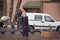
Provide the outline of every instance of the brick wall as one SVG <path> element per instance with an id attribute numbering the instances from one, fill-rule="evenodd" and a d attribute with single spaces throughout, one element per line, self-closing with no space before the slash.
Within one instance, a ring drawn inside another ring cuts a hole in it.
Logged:
<path id="1" fill-rule="evenodd" d="M 56 20 L 60 20 L 60 3 L 43 3 L 43 12 L 46 13 L 51 14 Z"/>

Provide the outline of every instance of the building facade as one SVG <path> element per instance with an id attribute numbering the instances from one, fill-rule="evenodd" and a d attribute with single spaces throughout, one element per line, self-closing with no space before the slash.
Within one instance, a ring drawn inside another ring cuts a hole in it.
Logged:
<path id="1" fill-rule="evenodd" d="M 16 14 L 18 9 L 21 9 L 22 10 L 22 14 L 25 15 L 27 11 L 28 12 L 33 12 L 46 13 L 52 15 L 56 20 L 60 20 L 60 16 L 59 18 L 60 14 L 60 1 L 58 0 L 21 0 L 23 1 L 19 0 L 0 0 L 0 6 L 1 10 L 0 8 L 1 12 L 0 13 L 4 15 L 9 15 L 11 19 L 11 23 L 14 19 L 15 15 Z M 20 4 L 21 4 L 21 5 L 20 6 Z M 2 5 L 2 6 L 1 7 L 1 5 Z"/>

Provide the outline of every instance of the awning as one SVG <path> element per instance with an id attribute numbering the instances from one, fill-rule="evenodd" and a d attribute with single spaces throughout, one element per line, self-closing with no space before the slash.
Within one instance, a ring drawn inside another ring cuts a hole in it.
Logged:
<path id="1" fill-rule="evenodd" d="M 37 7 L 41 5 L 41 2 L 39 1 L 29 1 L 25 3 L 24 6 L 25 7 Z"/>

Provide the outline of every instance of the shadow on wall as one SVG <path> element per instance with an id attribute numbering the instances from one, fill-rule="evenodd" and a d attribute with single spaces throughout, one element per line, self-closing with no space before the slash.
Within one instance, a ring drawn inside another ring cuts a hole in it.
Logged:
<path id="1" fill-rule="evenodd" d="M 60 0 L 52 0 L 52 2 L 59 2 L 60 4 Z"/>
<path id="2" fill-rule="evenodd" d="M 60 22 L 60 16 L 59 18 L 60 14 L 60 2 L 58 5 L 58 11 L 57 16 L 58 14 L 58 19 Z"/>
<path id="3" fill-rule="evenodd" d="M 59 13 L 57 14 L 60 14 L 60 2 L 58 6 L 58 11 Z"/>

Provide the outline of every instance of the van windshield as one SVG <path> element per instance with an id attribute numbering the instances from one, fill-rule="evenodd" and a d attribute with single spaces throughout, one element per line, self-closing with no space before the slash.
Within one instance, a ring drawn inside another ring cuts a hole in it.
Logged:
<path id="1" fill-rule="evenodd" d="M 48 22 L 54 22 L 54 20 L 52 18 L 48 16 L 44 16 L 45 21 Z"/>

